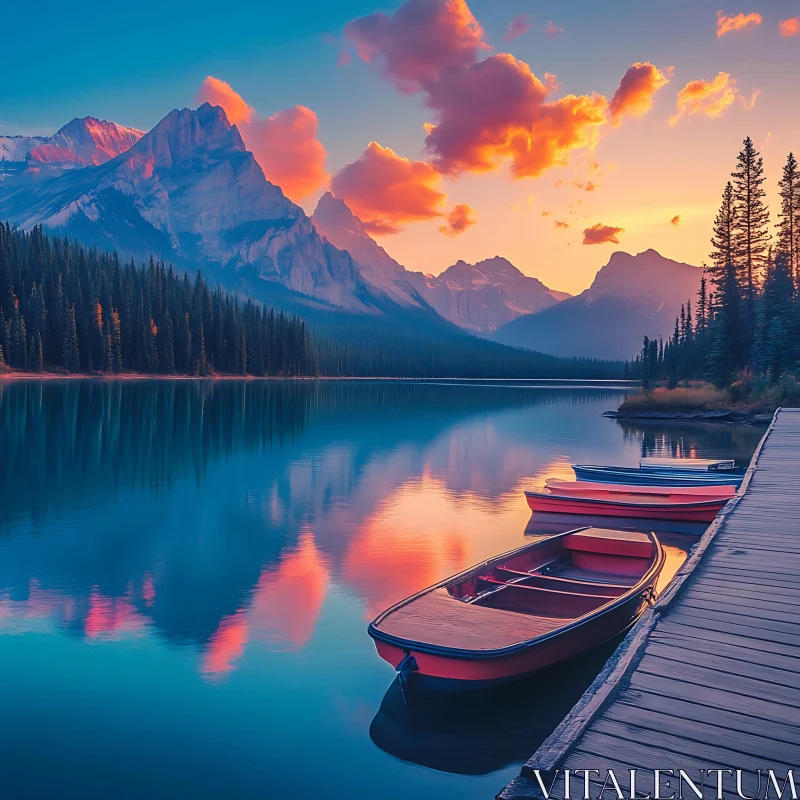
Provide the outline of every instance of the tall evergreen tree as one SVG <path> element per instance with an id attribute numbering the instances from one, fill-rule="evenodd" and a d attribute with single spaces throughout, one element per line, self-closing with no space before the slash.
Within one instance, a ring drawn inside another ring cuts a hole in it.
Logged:
<path id="1" fill-rule="evenodd" d="M 727 264 L 735 264 L 736 259 L 734 237 L 735 237 L 737 208 L 734 199 L 734 193 L 733 184 L 728 181 L 723 192 L 720 209 L 714 221 L 712 239 L 711 238 L 712 251 L 710 255 L 712 266 L 707 270 L 715 287 L 721 286 L 725 279 Z"/>
<path id="2" fill-rule="evenodd" d="M 800 220 L 800 171 L 795 157 L 790 151 L 783 169 L 782 177 L 778 184 L 781 206 L 778 218 L 778 248 L 787 255 L 789 262 L 789 267 L 794 285 L 798 287 L 798 248 L 800 244 L 800 238 L 798 227 Z"/>
<path id="3" fill-rule="evenodd" d="M 733 246 L 738 282 L 747 301 L 753 303 L 756 294 L 757 286 L 765 267 L 770 238 L 768 208 L 765 203 L 763 159 L 755 148 L 751 138 L 747 137 L 737 158 L 737 167 L 732 174 L 733 182 L 733 195 L 736 211 L 734 219 Z"/>

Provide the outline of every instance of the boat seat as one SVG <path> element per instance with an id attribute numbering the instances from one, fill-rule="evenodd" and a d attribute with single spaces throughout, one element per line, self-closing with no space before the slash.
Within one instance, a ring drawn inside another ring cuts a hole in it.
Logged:
<path id="1" fill-rule="evenodd" d="M 626 531 L 595 528 L 588 529 L 571 534 L 563 539 L 563 545 L 567 550 L 585 552 L 613 556 L 620 556 L 636 558 L 650 558 L 653 553 L 653 542 L 646 534 L 633 531 Z"/>

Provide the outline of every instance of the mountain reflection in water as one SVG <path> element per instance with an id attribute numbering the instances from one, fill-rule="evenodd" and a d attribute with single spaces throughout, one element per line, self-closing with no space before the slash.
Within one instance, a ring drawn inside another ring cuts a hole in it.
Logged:
<path id="1" fill-rule="evenodd" d="M 379 778 L 386 799 L 435 792 L 440 798 L 491 797 L 561 715 L 597 669 L 542 696 L 529 684 L 530 707 L 511 686 L 496 696 L 497 718 L 477 698 L 474 719 L 504 719 L 518 732 L 486 746 L 484 732 L 467 720 L 458 731 L 434 709 L 400 720 L 392 700 L 393 669 L 377 658 L 365 622 L 392 602 L 495 554 L 524 544 L 531 516 L 522 493 L 552 476 L 571 477 L 571 462 L 634 464 L 643 453 L 676 451 L 748 460 L 762 432 L 756 429 L 623 426 L 600 415 L 618 404 L 624 389 L 538 382 L 131 381 L 49 380 L 0 382 L 0 703 L 5 713 L 0 732 L 0 791 L 9 796 L 127 796 L 264 797 L 265 786 L 277 796 L 354 796 L 371 791 Z M 459 741 L 465 752 L 487 750 L 475 772 L 504 768 L 504 775 L 467 778 L 414 768 L 414 762 L 463 773 L 444 740 Z M 538 709 L 534 731 L 516 708 Z"/>

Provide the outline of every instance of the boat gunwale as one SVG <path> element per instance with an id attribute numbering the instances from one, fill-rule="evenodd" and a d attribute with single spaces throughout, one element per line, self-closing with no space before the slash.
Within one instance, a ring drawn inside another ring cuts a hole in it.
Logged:
<path id="1" fill-rule="evenodd" d="M 722 470 L 708 470 L 708 471 L 688 469 L 647 468 L 627 466 L 590 464 L 571 464 L 571 469 L 585 469 L 609 473 L 620 472 L 628 474 L 640 474 L 648 476 L 679 477 L 695 477 L 701 481 L 709 478 L 725 480 L 731 477 L 743 478 L 746 473 L 745 468 L 737 468 Z"/>
<path id="2" fill-rule="evenodd" d="M 549 492 L 524 491 L 526 497 L 561 500 L 584 503 L 629 507 L 648 510 L 653 509 L 700 510 L 716 506 L 723 507 L 730 498 L 722 498 L 684 503 L 680 502 L 649 503 L 639 502 L 633 499 L 627 500 L 620 500 L 565 494 L 556 494 Z"/>
<path id="3" fill-rule="evenodd" d="M 424 595 L 459 581 L 480 569 L 539 546 L 597 526 L 582 526 L 514 549 L 493 557 L 449 577 L 398 602 L 378 615 L 368 626 L 368 634 L 373 638 L 407 650 L 465 660 L 500 658 L 520 652 L 534 645 L 560 636 L 592 621 L 598 617 L 631 600 L 650 583 L 655 584 L 666 560 L 666 554 L 659 539 L 652 531 L 645 533 L 657 549 L 651 565 L 638 582 L 620 596 L 572 621 L 549 632 L 499 648 L 480 650 L 458 648 L 421 642 L 404 638 L 383 632 L 378 626 L 386 617 Z M 450 597 L 455 603 L 459 600 Z"/>

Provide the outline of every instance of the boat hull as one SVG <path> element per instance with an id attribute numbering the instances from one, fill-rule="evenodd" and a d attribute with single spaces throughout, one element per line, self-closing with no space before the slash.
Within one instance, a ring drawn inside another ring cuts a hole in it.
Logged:
<path id="1" fill-rule="evenodd" d="M 693 471 L 681 472 L 677 470 L 664 471 L 644 470 L 636 468 L 617 468 L 589 465 L 573 465 L 573 470 L 578 480 L 619 484 L 686 487 L 693 486 L 732 486 L 739 488 L 745 475 L 740 471 L 722 471 L 717 473 Z"/>
<path id="2" fill-rule="evenodd" d="M 711 522 L 728 501 L 724 499 L 692 503 L 682 503 L 674 505 L 664 504 L 652 504 L 605 500 L 597 498 L 582 498 L 574 496 L 561 496 L 525 492 L 528 504 L 532 511 L 578 515 L 621 516 L 628 516 L 645 519 L 671 520 L 689 522 Z"/>
<path id="3" fill-rule="evenodd" d="M 374 637 L 377 653 L 396 668 L 407 654 L 413 655 L 419 669 L 410 676 L 414 690 L 441 692 L 472 691 L 523 679 L 542 670 L 590 651 L 622 633 L 632 626 L 647 606 L 653 587 L 649 585 L 645 589 L 610 611 L 573 628 L 559 632 L 550 638 L 532 643 L 526 648 L 504 655 L 484 657 L 474 654 L 470 657 L 459 657 L 402 647 Z"/>

